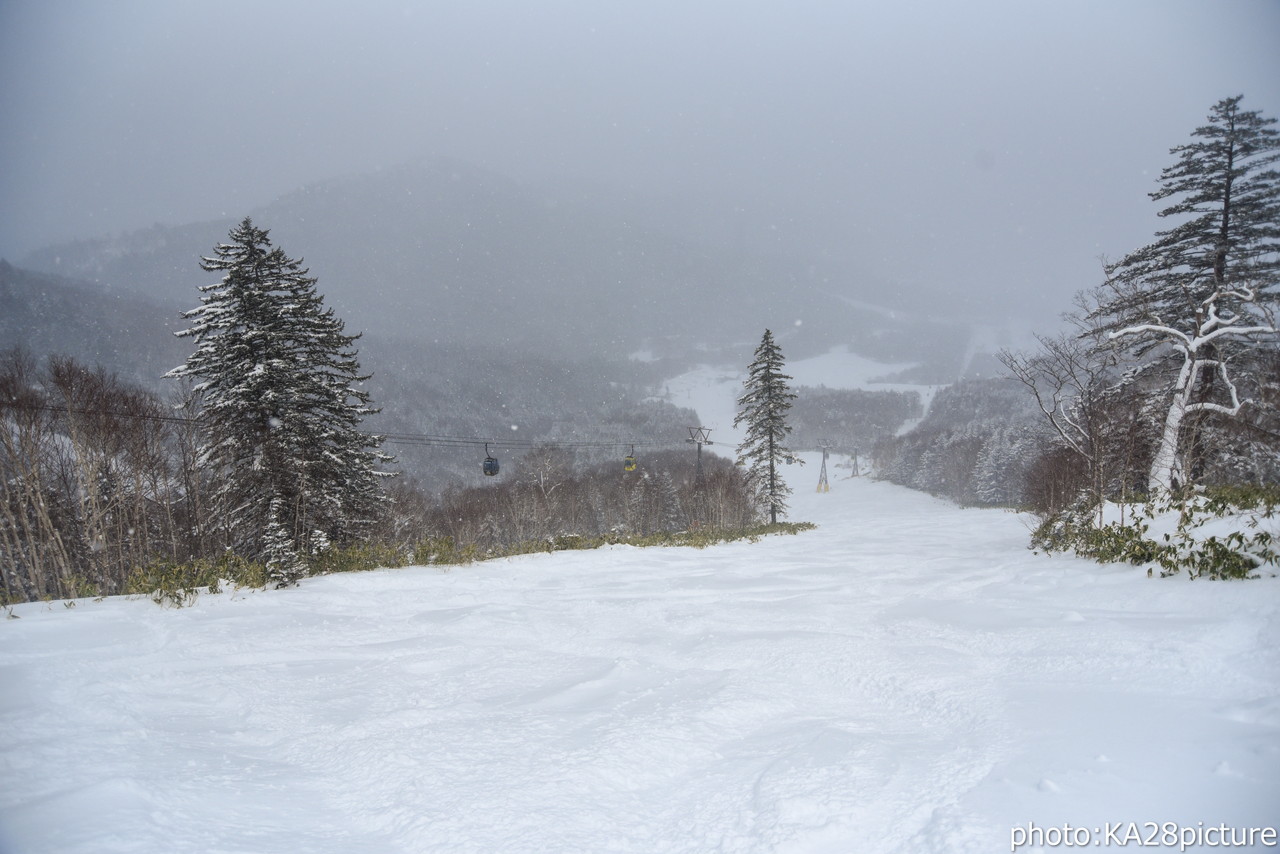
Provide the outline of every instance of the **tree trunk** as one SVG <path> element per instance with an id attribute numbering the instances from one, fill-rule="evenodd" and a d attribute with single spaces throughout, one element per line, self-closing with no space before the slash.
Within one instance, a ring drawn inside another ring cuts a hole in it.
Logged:
<path id="1" fill-rule="evenodd" d="M 1192 380 L 1194 360 L 1188 355 L 1181 371 L 1166 417 L 1160 440 L 1150 468 L 1148 485 L 1150 492 L 1170 493 L 1184 482 L 1180 449 L 1181 426 L 1190 405 L 1190 397 L 1193 393 Z"/>

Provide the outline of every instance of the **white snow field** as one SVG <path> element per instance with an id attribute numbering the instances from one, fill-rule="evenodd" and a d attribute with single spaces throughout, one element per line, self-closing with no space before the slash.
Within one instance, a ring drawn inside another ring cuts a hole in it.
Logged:
<path id="1" fill-rule="evenodd" d="M 309 579 L 296 589 L 204 595 L 190 609 L 163 609 L 143 599 L 28 604 L 0 623 L 0 854 L 144 852 L 148 854 L 366 854 L 572 852 L 842 852 L 1000 852 L 1019 842 L 1178 850 L 1188 830 L 1219 851 L 1223 834 L 1280 824 L 1280 579 L 1233 583 L 1146 578 L 1146 570 L 1028 552 L 1027 518 L 1001 511 L 967 509 L 867 478 L 847 478 L 831 459 L 832 492 L 816 495 L 817 459 L 787 470 L 794 519 L 819 523 L 816 531 L 700 550 L 619 548 L 529 556 L 451 569 L 413 568 Z M 737 371 L 707 367 L 670 381 L 672 402 L 696 407 L 721 452 L 732 456 Z M 837 351 L 788 366 L 797 383 L 864 388 L 887 367 Z"/>
<path id="2" fill-rule="evenodd" d="M 203 595 L 191 608 L 165 609 L 143 599 L 28 604 L 0 623 L 1 849 L 10 854 L 45 852 L 250 852 L 254 854 L 444 852 L 999 852 L 1020 840 L 1061 842 L 1063 827 L 1098 851 L 1189 832 L 1275 827 L 1280 813 L 1280 583 L 1148 579 L 1145 570 L 1029 553 L 1025 518 L 1004 511 L 967 509 L 867 478 L 834 480 L 831 493 L 815 495 L 816 465 L 788 469 L 794 518 L 819 523 L 815 531 L 699 550 L 615 548 L 528 556 L 451 569 L 411 568 L 308 579 L 297 589 Z M 1271 850 L 1257 833 L 1253 850 Z"/>

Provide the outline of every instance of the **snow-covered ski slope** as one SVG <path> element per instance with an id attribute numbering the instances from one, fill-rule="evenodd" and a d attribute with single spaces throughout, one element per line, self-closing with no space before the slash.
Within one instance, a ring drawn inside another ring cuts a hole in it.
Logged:
<path id="1" fill-rule="evenodd" d="M 0 623 L 0 852 L 326 854 L 585 852 L 1007 852 L 1016 829 L 1073 827 L 1149 839 L 1153 822 L 1246 828 L 1280 823 L 1280 584 L 1148 579 L 1142 570 L 1028 553 L 1026 519 L 1003 511 L 963 509 L 889 484 L 840 477 L 829 494 L 816 494 L 817 464 L 808 466 L 787 468 L 794 519 L 818 522 L 817 531 L 701 550 L 621 548 L 531 556 L 452 569 L 416 568 L 309 579 L 299 589 L 203 595 L 191 609 L 162 609 L 145 600 L 30 604 Z M 671 381 L 673 402 L 695 407 L 723 453 L 733 456 L 732 404 L 742 385 L 734 370 L 704 368 Z M 859 388 L 884 367 L 840 351 L 790 366 L 799 383 Z"/>
<path id="2" fill-rule="evenodd" d="M 794 518 L 818 522 L 817 531 L 701 550 L 619 548 L 529 556 L 452 569 L 414 568 L 309 579 L 296 589 L 205 595 L 180 611 L 128 599 L 23 605 L 0 624 L 1 826 L 8 852 L 333 854 L 419 852 L 996 852 L 1009 850 L 1014 827 L 1088 827 L 1166 822 L 1235 827 L 1274 826 L 1280 811 L 1280 584 L 1147 579 L 1144 570 L 1027 552 L 1025 519 L 1003 511 L 966 509 L 868 478 L 835 480 L 827 495 L 812 492 L 817 467 L 791 468 Z"/>
<path id="3" fill-rule="evenodd" d="M 736 400 L 743 392 L 744 373 L 739 369 L 725 366 L 703 365 L 662 383 L 663 397 L 676 405 L 693 409 L 700 415 L 702 426 L 710 428 L 712 441 L 727 447 L 721 449 L 722 455 L 733 459 L 735 445 L 741 440 L 742 432 L 732 426 L 737 411 Z M 939 386 L 883 382 L 883 378 L 913 367 L 908 363 L 883 363 L 861 356 L 841 345 L 821 355 L 787 363 L 784 372 L 793 379 L 789 385 L 879 391 L 901 391 L 919 393 L 923 408 L 926 412 Z M 916 423 L 918 419 L 903 428 L 904 432 Z"/>

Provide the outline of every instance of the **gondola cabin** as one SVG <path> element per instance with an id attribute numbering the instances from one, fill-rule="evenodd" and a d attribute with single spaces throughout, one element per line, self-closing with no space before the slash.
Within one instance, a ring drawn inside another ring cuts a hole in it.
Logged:
<path id="1" fill-rule="evenodd" d="M 624 459 L 623 463 L 625 472 L 634 472 L 637 468 L 637 461 L 634 455 L 627 455 Z"/>
<path id="2" fill-rule="evenodd" d="M 483 474 L 490 477 L 495 476 L 499 473 L 499 464 L 498 460 L 489 454 L 488 446 L 486 444 L 486 457 L 483 462 L 482 467 Z"/>

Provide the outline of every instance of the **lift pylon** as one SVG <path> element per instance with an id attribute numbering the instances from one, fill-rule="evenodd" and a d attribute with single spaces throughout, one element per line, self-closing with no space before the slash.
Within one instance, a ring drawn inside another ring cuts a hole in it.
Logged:
<path id="1" fill-rule="evenodd" d="M 690 438 L 685 442 L 695 444 L 697 448 L 697 452 L 694 483 L 694 505 L 692 509 L 692 522 L 694 527 L 700 527 L 705 520 L 706 513 L 705 478 L 702 461 L 702 446 L 715 444 L 709 440 L 710 429 L 705 427 L 689 427 Z"/>

